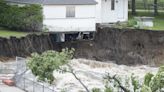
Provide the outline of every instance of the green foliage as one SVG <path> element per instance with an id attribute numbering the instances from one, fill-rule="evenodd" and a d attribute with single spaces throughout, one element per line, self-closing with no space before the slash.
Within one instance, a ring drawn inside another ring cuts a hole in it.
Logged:
<path id="1" fill-rule="evenodd" d="M 158 90 L 162 90 L 160 89 L 164 87 L 164 66 L 161 66 L 158 72 L 152 79 L 149 86 L 150 86 L 150 87 L 152 91 L 152 92 L 156 92 Z"/>
<path id="2" fill-rule="evenodd" d="M 47 51 L 41 54 L 42 55 L 35 53 L 32 54 L 30 59 L 29 60 L 28 65 L 30 69 L 31 69 L 33 74 L 36 76 L 38 76 L 38 79 L 42 81 L 46 81 L 50 83 L 51 85 L 54 80 L 55 79 L 53 75 L 53 71 L 55 70 L 59 70 L 61 65 L 67 64 L 70 59 L 72 59 L 74 51 L 74 49 L 70 50 L 66 49 L 64 49 L 60 52 L 54 51 Z"/>
<path id="3" fill-rule="evenodd" d="M 136 92 L 137 88 L 138 90 L 140 86 L 139 84 L 139 81 L 136 76 L 135 77 L 133 73 L 131 76 L 131 78 L 132 84 L 134 88 L 133 87 L 134 92 Z"/>
<path id="4" fill-rule="evenodd" d="M 116 92 L 120 90 L 120 89 L 124 91 L 125 92 L 130 92 L 130 90 L 124 86 L 123 82 L 122 84 L 123 81 L 121 77 L 117 75 L 111 76 L 110 76 L 109 72 L 107 75 L 105 75 L 104 79 L 106 84 L 105 85 L 106 90 L 105 88 L 106 91 L 104 92 L 115 92 L 116 90 Z"/>
<path id="5" fill-rule="evenodd" d="M 92 92 L 100 92 L 102 91 L 98 88 L 94 88 L 93 87 Z"/>
<path id="6" fill-rule="evenodd" d="M 132 18 L 133 19 L 130 19 L 126 22 L 118 22 L 114 25 L 111 27 L 117 28 L 121 28 L 119 29 L 126 28 L 139 28 L 139 26 L 136 19 Z"/>
<path id="7" fill-rule="evenodd" d="M 150 73 L 147 73 L 144 78 L 144 85 L 149 86 L 151 80 L 154 75 Z"/>
<path id="8" fill-rule="evenodd" d="M 111 87 L 106 87 L 105 92 L 113 92 L 113 91 Z"/>
<path id="9" fill-rule="evenodd" d="M 5 27 L 11 29 L 25 31 L 40 31 L 42 27 L 43 16 L 42 13 L 42 9 L 41 5 L 30 5 L 20 6 L 22 7 L 15 5 L 10 5 L 6 4 L 3 0 L 0 0 L 0 26 Z"/>
<path id="10" fill-rule="evenodd" d="M 127 26 L 130 27 L 135 27 L 137 25 L 137 21 L 135 19 L 132 19 L 128 20 Z"/>
<path id="11" fill-rule="evenodd" d="M 152 92 L 150 88 L 151 87 L 146 86 L 148 85 L 143 85 L 141 89 L 141 92 Z"/>
<path id="12" fill-rule="evenodd" d="M 164 72 L 164 66 L 161 66 L 158 71 L 158 73 L 160 73 Z"/>

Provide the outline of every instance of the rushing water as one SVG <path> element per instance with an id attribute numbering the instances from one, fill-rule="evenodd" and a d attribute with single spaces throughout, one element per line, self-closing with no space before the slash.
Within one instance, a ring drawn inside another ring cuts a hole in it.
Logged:
<path id="1" fill-rule="evenodd" d="M 104 76 L 108 73 L 112 76 L 117 75 L 123 79 L 121 79 L 122 85 L 123 85 L 127 87 L 133 92 L 133 87 L 131 86 L 131 82 L 130 78 L 133 73 L 135 77 L 136 75 L 138 79 L 142 82 L 144 77 L 146 73 L 150 72 L 154 74 L 157 72 L 158 68 L 154 67 L 150 67 L 145 65 L 129 66 L 123 65 L 118 65 L 113 63 L 107 62 L 109 63 L 95 61 L 91 60 L 81 59 L 73 59 L 70 64 L 78 77 L 82 80 L 82 81 L 90 90 L 93 88 L 99 88 L 103 90 L 105 86 Z M 56 82 L 56 89 L 59 90 L 64 90 L 67 92 L 78 92 L 84 90 L 84 89 L 80 84 L 74 77 L 74 76 L 69 73 L 62 73 L 54 72 L 54 75 L 56 79 L 55 84 Z M 120 92 L 119 89 L 113 89 L 116 91 Z M 128 81 L 129 84 L 125 83 Z M 111 83 L 112 84 L 107 84 L 109 85 L 113 84 Z"/>
<path id="2" fill-rule="evenodd" d="M 106 82 L 104 79 L 105 75 L 108 74 L 111 76 L 117 75 L 119 77 L 122 84 L 123 85 L 128 88 L 129 88 L 130 91 L 133 92 L 133 87 L 131 83 L 131 79 L 130 78 L 132 74 L 137 77 L 141 84 L 143 81 L 143 77 L 144 79 L 145 74 L 150 72 L 154 74 L 158 71 L 158 68 L 156 67 L 151 67 L 144 65 L 131 66 L 123 65 L 118 65 L 110 62 L 101 62 L 92 60 L 82 59 L 74 59 L 72 60 L 71 60 L 69 64 L 70 64 L 77 76 L 87 87 L 90 91 L 91 90 L 94 88 L 98 88 L 102 90 L 102 92 L 105 88 Z M 68 72 L 63 73 L 56 71 L 55 70 L 53 74 L 56 79 L 53 86 L 50 86 L 50 88 L 52 88 L 56 90 L 58 92 L 64 91 L 65 92 L 85 92 L 85 90 L 83 87 L 71 73 L 66 73 Z M 27 78 L 34 80 L 36 77 L 35 78 L 29 70 L 24 76 Z M 114 89 L 114 92 L 123 92 L 119 89 L 115 88 L 113 86 L 114 82 L 111 81 L 108 85 L 109 86 L 113 87 L 113 91 Z"/>

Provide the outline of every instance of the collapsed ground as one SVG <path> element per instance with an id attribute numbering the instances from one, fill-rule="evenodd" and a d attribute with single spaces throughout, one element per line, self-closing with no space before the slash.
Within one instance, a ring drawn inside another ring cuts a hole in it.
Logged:
<path id="1" fill-rule="evenodd" d="M 22 56 L 27 57 L 25 56 L 30 56 L 31 53 L 36 52 L 40 53 L 45 51 L 48 50 L 55 50 L 59 51 L 63 48 L 75 48 L 75 58 L 81 58 L 92 59 L 100 61 L 112 61 L 118 64 L 136 65 L 137 64 L 148 64 L 153 66 L 158 65 L 164 64 L 164 32 L 160 31 L 143 30 L 137 29 L 127 29 L 107 28 L 102 28 L 104 29 L 99 28 L 95 35 L 95 36 L 94 40 L 90 41 L 85 41 L 87 40 L 81 41 L 75 41 L 60 43 L 55 41 L 55 35 L 49 34 L 35 35 L 29 35 L 25 37 L 21 38 L 17 38 L 13 37 L 11 39 L 1 38 L 0 39 L 0 51 L 0 56 L 5 56 L 9 57 L 18 56 Z"/>

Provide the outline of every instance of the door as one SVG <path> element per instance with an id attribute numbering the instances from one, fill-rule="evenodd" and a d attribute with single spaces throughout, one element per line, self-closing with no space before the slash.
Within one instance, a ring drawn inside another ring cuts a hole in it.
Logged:
<path id="1" fill-rule="evenodd" d="M 102 16 L 102 22 L 105 23 L 109 23 L 116 22 L 117 21 L 117 17 L 116 4 L 116 0 L 102 0 L 102 14 L 101 12 Z"/>

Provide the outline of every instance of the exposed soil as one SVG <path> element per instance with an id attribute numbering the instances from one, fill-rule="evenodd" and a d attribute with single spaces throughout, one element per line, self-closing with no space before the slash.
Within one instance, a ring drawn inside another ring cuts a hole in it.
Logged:
<path id="1" fill-rule="evenodd" d="M 132 29 L 124 29 L 106 28 L 100 29 L 102 28 L 98 28 L 98 30 L 95 34 L 95 37 L 93 41 L 77 41 L 61 43 L 57 43 L 55 39 L 56 36 L 52 34 L 36 35 L 29 35 L 25 37 L 21 38 L 19 38 L 11 37 L 10 39 L 0 38 L 0 56 L 4 57 L 23 56 L 29 56 L 31 53 L 36 52 L 40 53 L 45 51 L 48 50 L 60 50 L 67 47 L 70 48 L 74 48 L 76 49 L 75 53 L 75 57 L 77 58 L 81 58 L 92 59 L 100 61 L 112 61 L 118 64 L 136 65 L 137 64 L 148 64 L 153 66 L 155 65 L 159 65 L 164 64 L 164 31 L 152 31 L 148 30 Z"/>
<path id="2" fill-rule="evenodd" d="M 94 59 L 100 61 L 107 61 L 112 60 L 110 61 L 115 61 L 115 63 L 120 64 L 134 65 L 139 64 L 148 64 L 153 66 L 155 65 L 159 65 L 164 64 L 164 32 L 159 31 L 141 30 L 124 29 L 120 29 L 102 28 L 104 29 L 99 29 L 97 33 L 95 35 L 95 39 L 92 41 L 91 41 L 69 42 L 61 44 L 62 48 L 68 47 L 71 48 L 75 48 L 76 50 L 75 57 L 79 58 L 83 58 Z"/>
<path id="3" fill-rule="evenodd" d="M 15 60 L 15 58 L 13 57 L 2 57 L 1 55 L 0 60 L 0 62 L 5 62 L 13 60 Z"/>

